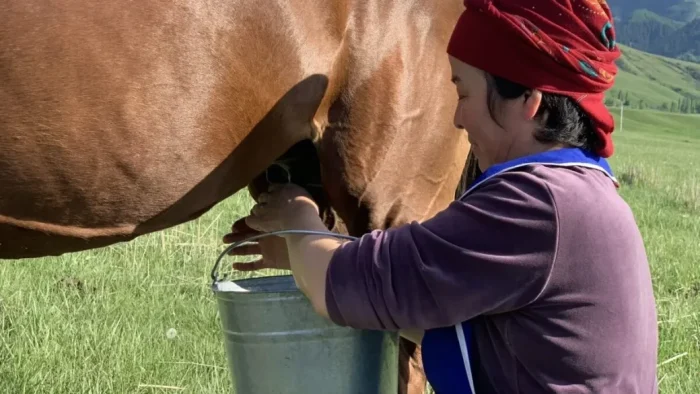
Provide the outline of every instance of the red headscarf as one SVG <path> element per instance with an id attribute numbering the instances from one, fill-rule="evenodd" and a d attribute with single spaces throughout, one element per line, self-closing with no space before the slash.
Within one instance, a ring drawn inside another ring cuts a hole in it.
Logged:
<path id="1" fill-rule="evenodd" d="M 621 55 L 616 43 L 611 11 L 604 0 L 464 0 L 466 9 L 459 19 L 448 46 L 448 53 L 466 63 L 492 74 L 540 91 L 565 95 L 574 99 L 593 121 L 601 143 L 597 154 L 608 158 L 614 152 L 611 134 L 614 129 L 614 121 L 604 104 L 604 92 L 613 85 L 618 70 L 614 62 Z"/>

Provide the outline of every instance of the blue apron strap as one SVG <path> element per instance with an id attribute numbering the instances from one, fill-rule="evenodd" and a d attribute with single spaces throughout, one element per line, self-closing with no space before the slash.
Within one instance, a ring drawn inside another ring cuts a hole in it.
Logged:
<path id="1" fill-rule="evenodd" d="M 456 332 L 460 348 L 462 358 L 470 389 L 472 394 L 476 394 L 474 387 L 474 383 L 471 364 L 470 359 L 470 346 L 468 346 L 464 331 L 463 324 L 459 322 L 455 327 Z M 469 337 L 471 337 L 471 327 L 467 324 L 464 325 L 469 329 Z"/>
<path id="2" fill-rule="evenodd" d="M 422 360 L 425 373 L 428 380 L 436 394 L 476 394 L 475 390 L 474 373 L 475 363 L 478 363 L 478 358 L 474 351 L 472 328 L 470 322 L 464 322 L 455 326 L 444 327 L 426 330 L 421 345 Z"/>

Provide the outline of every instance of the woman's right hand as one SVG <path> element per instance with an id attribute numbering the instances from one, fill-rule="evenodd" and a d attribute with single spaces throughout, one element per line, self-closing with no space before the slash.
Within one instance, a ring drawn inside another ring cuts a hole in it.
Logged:
<path id="1" fill-rule="evenodd" d="M 233 268 L 239 271 L 256 271 L 262 269 L 277 269 L 290 270 L 290 264 L 286 241 L 284 238 L 277 236 L 269 236 L 259 239 L 255 242 L 248 245 L 240 246 L 229 253 L 229 255 L 236 256 L 243 256 L 262 255 L 261 259 L 251 262 L 234 263 Z M 245 224 L 246 217 L 237 221 L 232 225 L 231 232 L 223 237 L 223 242 L 229 244 L 240 241 L 251 236 L 260 234 L 260 232 L 252 229 Z"/>

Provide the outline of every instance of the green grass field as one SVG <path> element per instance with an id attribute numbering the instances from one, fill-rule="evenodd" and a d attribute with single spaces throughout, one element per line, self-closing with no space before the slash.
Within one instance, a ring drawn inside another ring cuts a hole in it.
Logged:
<path id="1" fill-rule="evenodd" d="M 51 258 L 0 262 L 0 393 L 230 393 L 230 383 L 215 302 L 209 287 L 209 272 L 216 257 L 223 247 L 219 240 L 234 220 L 248 212 L 250 200 L 241 192 L 194 222 L 106 249 Z M 617 153 L 611 163 L 625 186 L 620 191 L 633 208 L 644 236 L 654 276 L 660 327 L 659 375 L 662 393 L 700 393 L 700 347 L 700 236 L 700 117 L 628 110 L 624 115 L 624 130 L 616 135 Z M 177 337 L 169 339 L 165 332 L 171 328 L 177 329 Z"/>

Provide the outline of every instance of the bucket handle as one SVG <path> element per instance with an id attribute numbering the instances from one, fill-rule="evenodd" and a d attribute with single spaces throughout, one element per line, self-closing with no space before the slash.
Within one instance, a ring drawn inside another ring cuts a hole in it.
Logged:
<path id="1" fill-rule="evenodd" d="M 316 235 L 327 236 L 353 241 L 358 239 L 357 237 L 325 231 L 307 230 L 281 230 L 272 232 L 257 234 L 236 242 L 227 247 L 218 257 L 211 272 L 212 286 L 215 286 L 219 281 L 227 278 L 227 274 L 219 278 L 219 271 L 222 259 L 233 250 L 241 246 L 247 245 L 258 239 L 270 236 L 289 234 Z"/>

